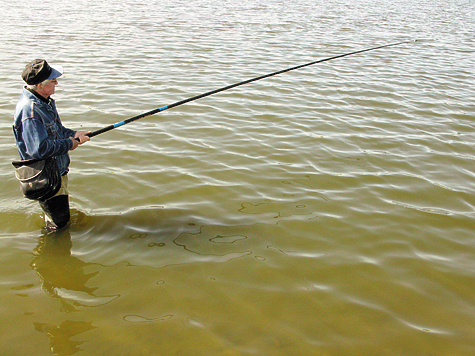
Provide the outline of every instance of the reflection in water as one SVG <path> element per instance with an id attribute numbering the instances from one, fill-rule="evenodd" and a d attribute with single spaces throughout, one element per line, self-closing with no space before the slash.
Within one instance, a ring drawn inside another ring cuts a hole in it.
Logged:
<path id="1" fill-rule="evenodd" d="M 72 355 L 81 350 L 79 346 L 84 342 L 82 341 L 74 341 L 70 339 L 74 336 L 96 328 L 89 322 L 66 320 L 58 326 L 35 322 L 34 326 L 36 330 L 47 334 L 50 340 L 50 346 L 54 356 L 61 356 Z"/>
<path id="2" fill-rule="evenodd" d="M 57 298 L 61 304 L 61 311 L 67 313 L 75 311 L 77 307 L 82 305 L 79 301 L 64 297 L 65 291 L 85 293 L 91 297 L 95 297 L 94 292 L 97 288 L 87 287 L 87 282 L 99 272 L 85 273 L 84 268 L 90 265 L 71 255 L 72 240 L 68 229 L 61 231 L 47 234 L 40 236 L 38 244 L 34 251 L 34 256 L 30 264 L 40 278 L 43 292 L 50 297 Z M 66 320 L 59 325 L 53 325 L 45 323 L 34 322 L 35 330 L 47 334 L 53 354 L 59 356 L 71 355 L 81 350 L 80 346 L 84 341 L 72 341 L 72 337 L 95 328 L 91 322 Z"/>
<path id="3" fill-rule="evenodd" d="M 86 287 L 87 281 L 99 273 L 99 271 L 88 273 L 84 272 L 84 268 L 92 264 L 86 263 L 71 255 L 72 240 L 68 229 L 65 230 L 41 236 L 38 244 L 34 251 L 35 255 L 30 264 L 33 269 L 38 273 L 42 283 L 42 289 L 46 295 L 60 299 L 61 305 L 61 311 L 70 312 L 77 309 L 71 304 L 82 305 L 76 301 L 70 303 L 62 294 L 62 290 L 83 292 L 94 297 L 93 292 L 98 288 Z"/>

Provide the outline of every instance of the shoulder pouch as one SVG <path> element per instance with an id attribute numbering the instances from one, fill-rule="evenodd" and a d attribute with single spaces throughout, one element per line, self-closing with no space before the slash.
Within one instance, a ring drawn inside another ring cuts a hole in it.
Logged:
<path id="1" fill-rule="evenodd" d="M 28 199 L 44 201 L 54 196 L 59 190 L 61 186 L 61 177 L 57 166 L 55 157 L 49 157 L 45 159 L 34 159 L 18 161 L 13 161 L 12 163 L 15 168 L 15 177 L 19 180 L 21 193 Z"/>

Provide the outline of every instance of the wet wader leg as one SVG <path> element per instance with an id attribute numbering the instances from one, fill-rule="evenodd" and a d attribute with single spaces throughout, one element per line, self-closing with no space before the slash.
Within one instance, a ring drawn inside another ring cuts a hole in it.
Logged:
<path id="1" fill-rule="evenodd" d="M 40 205 L 43 210 L 45 214 L 46 229 L 54 229 L 61 228 L 67 225 L 70 218 L 69 202 L 68 181 L 68 174 L 61 176 L 61 187 L 57 194 L 53 197 L 45 201 L 40 201 Z"/>
<path id="2" fill-rule="evenodd" d="M 45 201 L 40 201 L 40 205 L 43 210 L 45 214 L 46 226 L 48 228 L 61 228 L 67 225 L 70 219 L 69 200 L 69 195 L 57 195 Z"/>

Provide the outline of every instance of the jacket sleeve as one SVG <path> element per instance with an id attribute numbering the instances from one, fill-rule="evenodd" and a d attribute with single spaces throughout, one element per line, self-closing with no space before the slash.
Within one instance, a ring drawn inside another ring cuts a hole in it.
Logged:
<path id="1" fill-rule="evenodd" d="M 52 140 L 48 139 L 48 134 L 42 121 L 34 117 L 24 120 L 22 124 L 23 126 L 22 134 L 27 152 L 32 158 L 40 159 L 52 156 L 57 156 L 65 154 L 72 148 L 73 144 L 69 138 Z"/>
<path id="2" fill-rule="evenodd" d="M 77 131 L 75 131 L 65 127 L 62 123 L 62 122 L 58 114 L 58 120 L 59 124 L 61 127 L 62 133 L 64 137 L 74 137 Z"/>

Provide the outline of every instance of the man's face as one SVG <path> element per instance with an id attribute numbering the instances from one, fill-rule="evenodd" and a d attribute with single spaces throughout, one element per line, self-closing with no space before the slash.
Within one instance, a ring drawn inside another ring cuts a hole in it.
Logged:
<path id="1" fill-rule="evenodd" d="M 57 79 L 56 78 L 48 81 L 49 82 L 45 85 L 42 84 L 42 83 L 38 85 L 37 92 L 41 95 L 46 98 L 50 97 L 51 95 L 55 93 L 55 87 L 58 83 Z"/>

